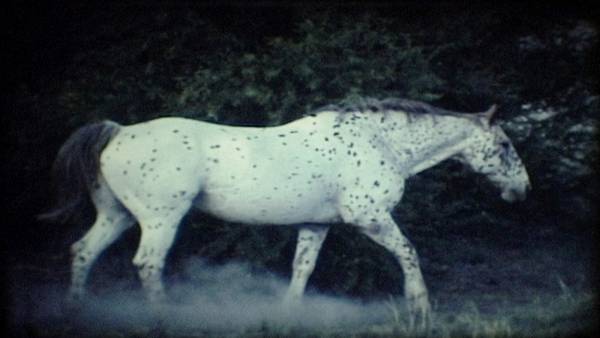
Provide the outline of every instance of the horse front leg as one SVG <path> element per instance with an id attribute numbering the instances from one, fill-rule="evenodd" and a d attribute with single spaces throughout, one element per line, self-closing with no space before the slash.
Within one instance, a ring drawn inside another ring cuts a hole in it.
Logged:
<path id="1" fill-rule="evenodd" d="M 404 236 L 391 216 L 386 213 L 382 213 L 369 219 L 370 221 L 359 224 L 360 231 L 385 248 L 394 255 L 401 266 L 405 277 L 404 288 L 404 293 L 406 300 L 409 313 L 409 327 L 413 328 L 418 321 L 422 329 L 426 328 L 431 322 L 431 308 L 429 300 L 428 293 L 420 268 L 417 254 L 413 246 L 408 239 Z"/>
<path id="2" fill-rule="evenodd" d="M 293 271 L 291 281 L 283 302 L 286 307 L 290 307 L 298 304 L 304 292 L 308 279 L 313 271 L 316 263 L 321 246 L 327 235 L 330 226 L 303 226 L 299 229 L 295 256 L 293 262 Z"/>

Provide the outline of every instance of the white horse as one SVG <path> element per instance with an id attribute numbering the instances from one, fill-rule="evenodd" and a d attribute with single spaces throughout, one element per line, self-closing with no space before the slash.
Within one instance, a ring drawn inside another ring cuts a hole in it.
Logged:
<path id="1" fill-rule="evenodd" d="M 47 217 L 61 217 L 72 214 L 90 196 L 97 211 L 96 221 L 86 235 L 72 246 L 72 277 L 69 296 L 73 302 L 84 295 L 84 285 L 90 268 L 101 252 L 137 221 L 141 229 L 141 240 L 133 261 L 150 302 L 163 302 L 165 298 L 161 275 L 166 257 L 175 237 L 180 221 L 192 206 L 224 220 L 255 225 L 274 224 L 296 226 L 299 230 L 291 280 L 285 299 L 287 303 L 296 303 L 301 297 L 331 223 L 341 222 L 355 226 L 364 234 L 391 252 L 402 267 L 405 276 L 404 291 L 411 318 L 429 319 L 430 303 L 415 249 L 395 224 L 390 212 L 401 199 L 406 179 L 448 158 L 457 159 L 488 178 L 502 191 L 501 197 L 508 201 L 524 198 L 530 184 L 525 168 L 509 139 L 499 126 L 490 122 L 496 106 L 483 113 L 465 114 L 439 109 L 424 103 L 403 99 L 366 100 L 355 106 L 327 106 L 310 115 L 284 125 L 264 128 L 227 126 L 174 117 L 162 118 L 127 126 L 108 121 L 91 124 L 78 129 L 60 149 L 54 170 L 62 179 L 63 203 Z"/>

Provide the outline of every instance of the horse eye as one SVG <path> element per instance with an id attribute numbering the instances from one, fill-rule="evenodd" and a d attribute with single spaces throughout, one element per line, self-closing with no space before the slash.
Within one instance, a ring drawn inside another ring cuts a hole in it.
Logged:
<path id="1" fill-rule="evenodd" d="M 510 143 L 508 142 L 501 142 L 500 145 L 504 150 L 508 150 L 510 147 Z"/>

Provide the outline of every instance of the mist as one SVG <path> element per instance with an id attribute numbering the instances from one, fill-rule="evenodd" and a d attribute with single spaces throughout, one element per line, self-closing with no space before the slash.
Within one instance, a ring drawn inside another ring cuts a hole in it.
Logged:
<path id="1" fill-rule="evenodd" d="M 388 305 L 384 302 L 365 303 L 354 300 L 308 292 L 300 305 L 292 310 L 285 307 L 280 303 L 289 282 L 266 272 L 255 273 L 248 265 L 236 262 L 218 266 L 210 265 L 198 258 L 190 258 L 185 261 L 181 276 L 166 281 L 170 302 L 157 309 L 152 309 L 146 301 L 141 287 L 135 288 L 125 281 L 103 280 L 101 290 L 90 292 L 80 308 L 73 312 L 67 312 L 63 305 L 65 286 L 53 285 L 38 286 L 15 293 L 12 324 L 17 327 L 32 327 L 39 330 L 51 330 L 68 322 L 70 326 L 87 332 L 108 334 L 111 330 L 136 332 L 158 328 L 165 333 L 182 335 L 249 332 L 275 329 L 279 332 L 283 330 L 308 329 L 333 331 L 363 328 L 367 326 L 380 324 L 390 320 Z"/>

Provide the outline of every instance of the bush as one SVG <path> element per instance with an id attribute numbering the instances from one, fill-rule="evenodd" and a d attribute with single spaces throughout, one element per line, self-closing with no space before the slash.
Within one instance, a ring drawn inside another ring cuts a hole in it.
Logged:
<path id="1" fill-rule="evenodd" d="M 439 97 L 439 90 L 442 80 L 431 71 L 429 61 L 436 51 L 412 44 L 410 35 L 395 32 L 391 21 L 366 15 L 356 21 L 325 15 L 300 22 L 293 37 L 274 37 L 259 46 L 251 46 L 253 41 L 241 41 L 230 35 L 219 35 L 209 23 L 190 13 L 184 23 L 171 27 L 168 23 L 170 17 L 156 16 L 151 23 L 156 29 L 140 29 L 149 22 L 134 23 L 129 31 L 135 33 L 140 26 L 139 35 L 112 36 L 108 48 L 83 51 L 75 59 L 59 99 L 60 108 L 77 117 L 73 124 L 105 117 L 128 123 L 144 120 L 161 115 L 177 115 L 227 123 L 244 124 L 277 124 L 297 118 L 315 107 L 336 101 L 348 96 L 401 96 L 430 101 Z"/>

